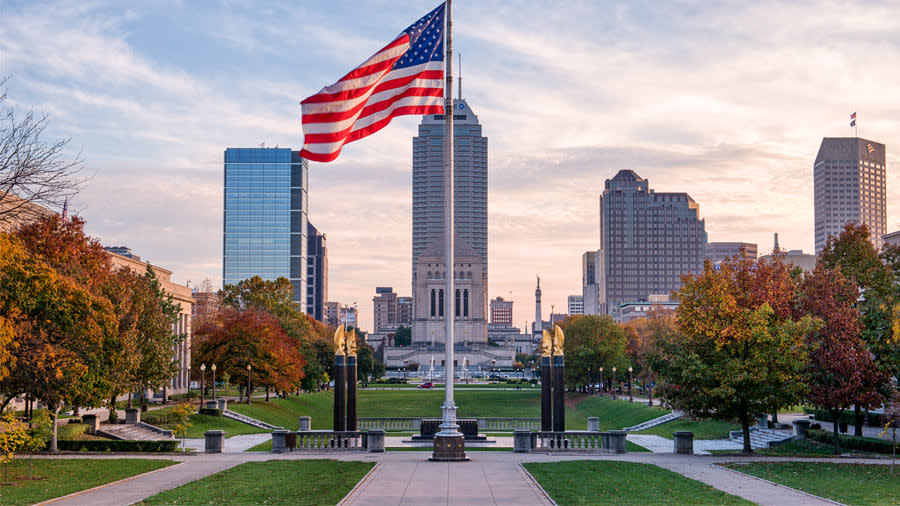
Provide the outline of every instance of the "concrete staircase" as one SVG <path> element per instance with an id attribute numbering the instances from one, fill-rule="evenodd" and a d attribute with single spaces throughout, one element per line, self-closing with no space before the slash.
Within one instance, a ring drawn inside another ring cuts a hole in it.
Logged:
<path id="1" fill-rule="evenodd" d="M 258 428 L 268 430 L 282 430 L 284 427 L 275 426 L 259 420 L 234 412 L 226 409 L 222 411 L 223 416 L 252 426 Z"/>
<path id="2" fill-rule="evenodd" d="M 795 438 L 790 432 L 771 429 L 764 429 L 754 426 L 750 428 L 750 438 L 751 448 L 756 449 L 767 448 L 788 442 Z M 743 445 L 744 441 L 742 431 L 731 431 L 728 438 Z"/>
<path id="3" fill-rule="evenodd" d="M 106 424 L 101 426 L 97 433 L 103 436 L 119 440 L 171 440 L 172 436 L 146 428 L 140 425 L 130 424 Z"/>
<path id="4" fill-rule="evenodd" d="M 674 420 L 681 418 L 683 416 L 683 412 L 676 410 L 664 415 L 631 427 L 627 427 L 622 430 L 629 432 L 637 432 L 643 430 Z"/>

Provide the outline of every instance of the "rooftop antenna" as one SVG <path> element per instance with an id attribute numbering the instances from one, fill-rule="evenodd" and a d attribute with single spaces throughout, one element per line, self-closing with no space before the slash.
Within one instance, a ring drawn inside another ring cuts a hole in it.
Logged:
<path id="1" fill-rule="evenodd" d="M 462 52 L 458 53 L 459 65 L 459 75 L 458 80 L 459 78 L 459 83 L 458 90 L 459 100 L 462 100 L 462 86 L 461 65 L 461 53 Z"/>

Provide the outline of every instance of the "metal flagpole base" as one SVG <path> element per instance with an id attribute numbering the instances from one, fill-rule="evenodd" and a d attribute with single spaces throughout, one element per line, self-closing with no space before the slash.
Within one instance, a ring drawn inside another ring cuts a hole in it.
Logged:
<path id="1" fill-rule="evenodd" d="M 462 434 L 450 436 L 444 436 L 439 433 L 434 436 L 433 454 L 429 460 L 437 462 L 462 462 L 471 460 L 465 455 L 465 440 Z"/>
<path id="2" fill-rule="evenodd" d="M 433 443 L 433 452 L 432 457 L 428 460 L 440 462 L 467 461 L 469 460 L 465 453 L 465 439 L 463 434 L 459 432 L 456 420 L 456 405 L 446 403 L 442 406 L 443 418 L 439 432 L 434 436 Z"/>

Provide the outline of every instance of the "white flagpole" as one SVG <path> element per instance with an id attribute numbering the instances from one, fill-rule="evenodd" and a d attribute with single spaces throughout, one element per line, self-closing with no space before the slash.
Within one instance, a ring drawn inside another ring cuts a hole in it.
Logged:
<path id="1" fill-rule="evenodd" d="M 444 208 L 446 260 L 445 273 L 446 280 L 445 307 L 445 327 L 446 331 L 445 342 L 446 349 L 445 368 L 446 379 L 444 403 L 442 407 L 442 420 L 439 436 L 459 436 L 454 397 L 454 341 L 455 297 L 454 284 L 455 272 L 454 249 L 454 148 L 453 117 L 452 41 L 451 0 L 445 0 L 446 35 L 445 40 L 446 47 L 445 66 L 445 136 L 444 140 L 445 156 L 445 204 Z"/>

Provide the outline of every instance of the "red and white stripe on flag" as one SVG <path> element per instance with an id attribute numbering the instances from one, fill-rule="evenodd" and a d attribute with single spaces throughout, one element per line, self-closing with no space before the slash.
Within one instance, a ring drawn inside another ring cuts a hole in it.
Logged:
<path id="1" fill-rule="evenodd" d="M 444 5 L 442 4 L 405 30 L 397 38 L 338 81 L 301 102 L 304 143 L 300 155 L 312 161 L 329 162 L 337 158 L 344 144 L 366 137 L 386 126 L 394 117 L 404 115 L 444 114 L 443 53 Z"/>

